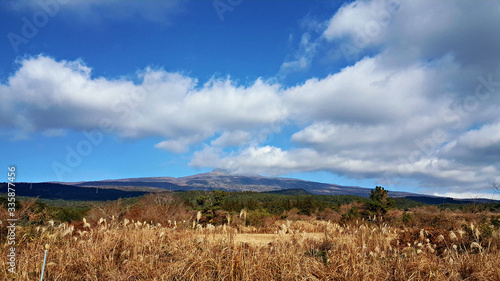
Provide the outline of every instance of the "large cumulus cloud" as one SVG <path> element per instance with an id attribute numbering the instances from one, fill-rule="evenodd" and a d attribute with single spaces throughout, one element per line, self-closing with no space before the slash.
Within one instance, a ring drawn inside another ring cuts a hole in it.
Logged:
<path id="1" fill-rule="evenodd" d="M 488 189 L 490 180 L 500 181 L 499 94 L 500 88 L 499 61 L 500 37 L 494 35 L 500 22 L 500 6 L 497 2 L 357 1 L 342 6 L 325 24 L 319 38 L 307 38 L 307 42 L 314 42 L 314 49 L 308 49 L 307 67 L 319 59 L 331 57 L 332 50 L 343 56 L 342 46 L 353 46 L 359 57 L 337 72 L 321 78 L 312 78 L 291 87 L 258 79 L 249 85 L 239 85 L 230 78 L 213 79 L 202 85 L 195 78 L 158 69 L 144 68 L 135 79 L 109 79 L 93 76 L 91 68 L 81 61 L 63 61 L 44 56 L 26 58 L 20 61 L 19 70 L 11 75 L 7 82 L 0 85 L 0 126 L 25 137 L 41 131 L 47 136 L 63 136 L 65 130 L 95 129 L 105 119 L 116 126 L 114 133 L 123 138 L 163 137 L 155 147 L 181 153 L 193 153 L 190 165 L 198 167 L 218 167 L 240 172 L 251 172 L 278 175 L 294 172 L 326 171 L 355 178 L 390 179 L 396 182 L 428 188 L 441 188 L 440 193 L 455 194 L 466 191 Z M 202 145 L 200 150 L 192 151 L 193 144 Z M 324 55 L 319 51 L 329 49 Z"/>

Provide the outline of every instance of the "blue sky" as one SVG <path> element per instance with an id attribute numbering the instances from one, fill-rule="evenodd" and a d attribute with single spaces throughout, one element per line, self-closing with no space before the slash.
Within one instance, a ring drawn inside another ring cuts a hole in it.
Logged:
<path id="1" fill-rule="evenodd" d="M 3 166 L 17 165 L 19 181 L 73 181 L 150 176 L 185 176 L 222 167 L 236 173 L 291 177 L 341 184 L 370 187 L 382 185 L 390 189 L 463 197 L 491 196 L 491 181 L 500 182 L 500 117 L 499 113 L 500 64 L 498 27 L 500 4 L 493 1 L 463 2 L 443 1 L 230 1 L 61 1 L 44 1 L 1 1 L 0 6 L 0 110 L 0 143 Z"/>

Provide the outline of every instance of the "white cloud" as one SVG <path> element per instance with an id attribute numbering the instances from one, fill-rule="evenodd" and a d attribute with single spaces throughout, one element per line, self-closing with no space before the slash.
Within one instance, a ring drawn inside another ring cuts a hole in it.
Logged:
<path id="1" fill-rule="evenodd" d="M 211 140 L 211 145 L 214 146 L 218 147 L 237 146 L 245 145 L 246 144 L 250 141 L 251 137 L 250 133 L 245 131 L 238 130 L 236 131 L 225 131 L 216 139 L 212 141 Z"/>
<path id="2" fill-rule="evenodd" d="M 197 88 L 197 80 L 176 73 L 147 69 L 141 75 L 143 81 L 137 85 L 125 79 L 109 80 L 102 77 L 91 77 L 92 70 L 80 61 L 59 61 L 43 56 L 22 60 L 18 71 L 8 79 L 8 83 L 0 88 L 0 94 L 6 108 L 18 112 L 16 119 L 0 118 L 4 127 L 17 129 L 25 133 L 50 130 L 67 129 L 78 130 L 96 128 L 104 120 L 113 124 L 115 131 L 119 136 L 137 138 L 148 136 L 159 136 L 169 138 L 156 146 L 178 152 L 185 151 L 189 144 L 202 141 L 218 132 L 224 131 L 253 130 L 281 120 L 285 117 L 286 110 L 277 93 L 278 87 L 259 80 L 247 87 L 235 86 L 229 78 L 225 80 L 212 80 Z M 7 117 L 9 112 L 3 112 Z"/>
<path id="3" fill-rule="evenodd" d="M 190 165 L 195 166 L 204 166 L 208 165 L 242 173 L 257 173 L 277 175 L 292 171 L 297 171 L 305 169 L 310 169 L 305 162 L 297 162 L 294 155 L 292 157 L 288 151 L 284 151 L 280 148 L 269 146 L 257 147 L 251 146 L 236 154 L 227 154 L 216 148 L 208 147 L 195 153 Z M 306 154 L 309 152 L 316 153 L 312 151 L 303 151 L 302 154 Z"/>
<path id="4" fill-rule="evenodd" d="M 499 25 L 500 2 L 492 1 L 484 1 L 480 3 L 465 1 L 411 1 L 389 0 L 387 1 L 357 1 L 344 5 L 330 20 L 327 28 L 323 34 L 324 38 L 336 44 L 337 48 L 341 49 L 347 58 L 366 54 L 365 49 L 375 48 L 381 52 L 388 52 L 391 56 L 387 58 L 390 63 L 399 64 L 411 62 L 415 60 L 429 60 L 438 59 L 451 53 L 461 65 L 473 66 L 489 72 L 499 66 L 497 62 L 500 57 L 497 51 L 500 46 L 500 39 L 496 36 L 492 36 L 495 32 L 494 26 Z"/>
<path id="5" fill-rule="evenodd" d="M 316 48 L 318 47 L 319 43 L 311 40 L 311 35 L 306 31 L 302 36 L 300 42 L 299 49 L 295 55 L 294 53 L 293 59 L 285 61 L 280 68 L 280 73 L 283 74 L 290 72 L 302 71 L 306 70 L 310 67 L 312 60 L 316 54 Z"/>
<path id="6" fill-rule="evenodd" d="M 500 153 L 500 122 L 496 122 L 483 125 L 480 129 L 472 130 L 463 133 L 451 142 L 444 146 L 441 153 L 444 157 L 455 160 L 460 163 L 467 164 L 473 166 L 478 166 L 478 170 L 481 171 L 479 168 L 482 164 L 483 169 L 487 167 L 484 171 L 493 175 L 499 171 L 500 171 L 500 162 L 498 156 Z"/>
<path id="7" fill-rule="evenodd" d="M 477 130 L 473 130 L 466 133 L 459 138 L 458 142 L 470 148 L 479 148 L 496 147 L 500 147 L 500 122 L 493 124 L 489 124 L 484 126 Z"/>
<path id="8" fill-rule="evenodd" d="M 318 50 L 317 44 L 354 43 L 358 28 L 364 28 L 385 9 L 391 13 L 390 21 L 365 46 L 373 54 L 323 78 L 312 78 L 290 88 L 258 79 L 250 86 L 242 86 L 229 79 L 213 79 L 201 86 L 195 78 L 180 74 L 146 68 L 139 77 L 139 84 L 126 79 L 110 79 L 92 76 L 92 69 L 80 61 L 59 61 L 43 56 L 22 60 L 19 70 L 11 76 L 6 84 L 0 85 L 0 126 L 27 135 L 34 132 L 53 132 L 96 128 L 102 120 L 110 120 L 116 127 L 114 133 L 121 137 L 138 138 L 152 136 L 165 138 L 155 146 L 179 153 L 189 152 L 194 145 L 204 144 L 204 149 L 194 152 L 190 165 L 198 167 L 217 167 L 235 171 L 278 175 L 295 172 L 326 171 L 355 178 L 385 178 L 445 192 L 483 191 L 489 189 L 488 179 L 500 180 L 500 142 L 498 113 L 500 97 L 494 93 L 500 88 L 496 74 L 490 78 L 489 74 L 498 72 L 500 41 L 494 36 L 500 17 L 499 4 L 474 3 L 477 13 L 470 13 L 471 5 L 467 2 L 445 2 L 409 1 L 401 2 L 401 10 L 390 12 L 387 6 L 395 2 L 363 1 L 345 5 L 333 16 L 323 34 L 325 42 L 307 37 L 302 38 L 303 51 L 283 67 L 307 67 Z M 266 145 L 254 134 L 271 132 L 280 136 Z M 291 125 L 284 130 L 269 130 L 270 127 L 279 127 L 286 122 Z"/>
<path id="9" fill-rule="evenodd" d="M 482 12 L 470 14 L 470 3 L 416 1 L 357 1 L 344 6 L 333 16 L 323 34 L 330 44 L 358 44 L 361 53 L 370 48 L 377 53 L 322 79 L 312 78 L 299 85 L 283 90 L 283 100 L 288 109 L 288 118 L 299 127 L 290 138 L 299 147 L 250 146 L 239 152 L 229 154 L 207 148 L 195 154 L 191 164 L 198 166 L 214 166 L 238 170 L 274 174 L 310 171 L 326 171 L 355 178 L 390 178 L 428 188 L 447 188 L 456 192 L 474 189 L 488 189 L 488 179 L 497 179 L 500 168 L 497 117 L 499 97 L 493 94 L 499 87 L 498 79 L 490 79 L 490 73 L 499 71 L 498 66 L 485 59 L 485 51 L 494 62 L 500 58 L 489 46 L 500 46 L 500 40 L 487 36 L 478 39 L 478 34 L 491 34 L 499 23 L 500 10 L 483 3 L 477 9 Z M 469 131 L 470 126 L 484 125 L 480 130 Z M 466 44 L 470 40 L 480 40 L 482 44 Z M 478 86 L 488 94 L 477 95 Z M 360 34 L 369 40 L 356 42 Z M 300 60 L 290 62 L 291 66 L 300 65 Z M 210 157 L 201 157 L 209 152 Z"/>
<path id="10" fill-rule="evenodd" d="M 476 199 L 480 198 L 498 200 L 500 199 L 500 194 L 487 193 L 481 192 L 447 192 L 443 193 L 432 193 L 432 195 L 437 196 L 466 199 Z"/>
<path id="11" fill-rule="evenodd" d="M 393 127 L 381 125 L 369 126 L 365 126 L 341 124 L 337 124 L 326 122 L 316 122 L 291 136 L 293 141 L 306 145 L 315 147 L 319 150 L 333 150 L 337 152 L 351 150 L 360 150 L 368 146 L 379 145 L 380 147 L 387 143 L 394 143 L 399 138 L 404 138 L 404 142 L 408 140 L 402 134 L 404 130 L 394 131 Z"/>
<path id="12" fill-rule="evenodd" d="M 163 141 L 155 145 L 156 148 L 159 148 L 177 153 L 183 153 L 188 151 L 189 150 L 189 146 L 188 146 L 190 142 L 185 140 L 186 139 L 180 139 L 178 140 L 169 140 Z"/>
<path id="13" fill-rule="evenodd" d="M 365 47 L 370 44 L 373 37 L 378 37 L 383 30 L 382 29 L 391 22 L 393 15 L 399 13 L 402 5 L 399 1 L 356 1 L 349 4 L 344 4 L 329 21 L 328 26 L 323 33 L 324 37 L 329 40 L 345 37 L 350 37 L 355 43 L 356 47 Z"/>
<path id="14" fill-rule="evenodd" d="M 446 99 L 442 90 L 441 81 L 430 83 L 435 75 L 439 76 L 438 72 L 449 72 L 453 65 L 452 63 L 436 68 L 418 63 L 401 69 L 387 68 L 383 65 L 385 56 L 378 56 L 373 58 L 367 58 L 350 67 L 345 68 L 340 72 L 320 80 L 316 79 L 311 79 L 302 84 L 287 90 L 286 99 L 291 105 L 293 115 L 302 120 L 334 120 L 338 122 L 351 122 L 365 124 L 374 124 L 386 122 L 396 122 L 400 120 L 406 120 L 413 116 L 421 116 L 430 112 L 434 113 L 444 105 L 429 103 L 428 95 L 443 96 L 436 98 Z"/>
<path id="15" fill-rule="evenodd" d="M 378 163 L 374 161 L 366 161 L 347 158 L 336 155 L 326 155 L 309 148 L 285 150 L 277 147 L 267 145 L 260 147 L 251 146 L 236 154 L 226 154 L 219 150 L 208 147 L 201 151 L 195 153 L 190 165 L 195 166 L 214 166 L 238 172 L 247 172 L 264 174 L 269 175 L 277 175 L 295 172 L 314 171 L 320 171 L 320 170 L 346 174 L 356 177 L 361 173 L 371 173 L 375 174 L 383 172 L 387 166 L 382 163 Z"/>

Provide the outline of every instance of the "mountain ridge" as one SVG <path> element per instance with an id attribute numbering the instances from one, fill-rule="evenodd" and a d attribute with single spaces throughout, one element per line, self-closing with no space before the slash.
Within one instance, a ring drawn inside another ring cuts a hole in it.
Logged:
<path id="1" fill-rule="evenodd" d="M 343 186 L 335 184 L 315 182 L 292 178 L 270 177 L 258 175 L 247 175 L 235 174 L 224 171 L 216 170 L 211 172 L 192 175 L 178 178 L 170 177 L 153 177 L 113 179 L 72 183 L 66 183 L 84 187 L 95 187 L 114 186 L 118 187 L 129 186 L 137 186 L 157 188 L 180 191 L 195 190 L 207 190 L 220 189 L 230 191 L 248 191 L 265 192 L 289 189 L 302 189 L 312 194 L 327 195 L 356 195 L 364 197 L 368 197 L 371 189 L 357 186 Z M 413 193 L 396 191 L 389 191 L 390 195 L 394 197 L 402 197 L 412 195 L 421 195 Z"/>
<path id="2" fill-rule="evenodd" d="M 45 182 L 32 184 L 34 188 L 29 184 L 29 190 L 24 183 L 21 196 L 39 196 L 44 197 L 51 196 L 49 185 L 53 184 L 54 193 L 63 198 L 68 198 L 62 190 L 66 189 L 76 198 L 81 199 L 87 196 L 98 200 L 97 191 L 104 190 L 100 193 L 108 200 L 121 197 L 129 197 L 133 194 L 137 196 L 152 192 L 179 191 L 202 190 L 250 191 L 257 192 L 298 193 L 321 195 L 354 195 L 364 197 L 369 197 L 372 188 L 368 188 L 356 186 L 345 186 L 334 184 L 317 182 L 291 178 L 272 177 L 257 175 L 250 175 L 234 174 L 227 170 L 216 169 L 210 172 L 197 174 L 181 177 L 143 177 L 72 182 Z M 470 202 L 494 202 L 488 199 L 458 199 L 399 191 L 388 190 L 388 194 L 392 197 L 402 197 L 432 204 Z"/>

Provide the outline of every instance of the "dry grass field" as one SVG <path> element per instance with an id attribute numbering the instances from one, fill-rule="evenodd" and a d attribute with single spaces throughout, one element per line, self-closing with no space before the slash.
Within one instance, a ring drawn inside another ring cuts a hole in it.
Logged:
<path id="1" fill-rule="evenodd" d="M 159 209 L 152 204 L 146 212 L 141 214 L 158 220 L 138 220 L 131 217 L 138 210 L 131 210 L 123 216 L 115 206 L 110 205 L 108 209 L 100 207 L 87 213 L 88 220 L 69 223 L 62 223 L 51 220 L 42 223 L 17 227 L 17 275 L 9 274 L 6 259 L 9 247 L 4 238 L 0 251 L 0 280 L 40 280 L 45 244 L 49 245 L 47 262 L 44 280 L 500 280 L 500 232 L 496 227 L 484 223 L 484 218 L 496 215 L 488 212 L 464 213 L 428 207 L 421 207 L 411 211 L 415 221 L 404 226 L 389 218 L 401 216 L 400 210 L 391 210 L 384 221 L 353 220 L 346 224 L 331 220 L 319 220 L 314 216 L 291 220 L 275 218 L 258 227 L 244 225 L 238 214 L 229 215 L 226 223 L 218 225 L 207 224 L 197 225 L 196 211 L 184 211 L 164 205 Z M 419 224 L 439 218 L 439 223 L 426 227 Z M 98 218 L 99 212 L 106 215 Z"/>

